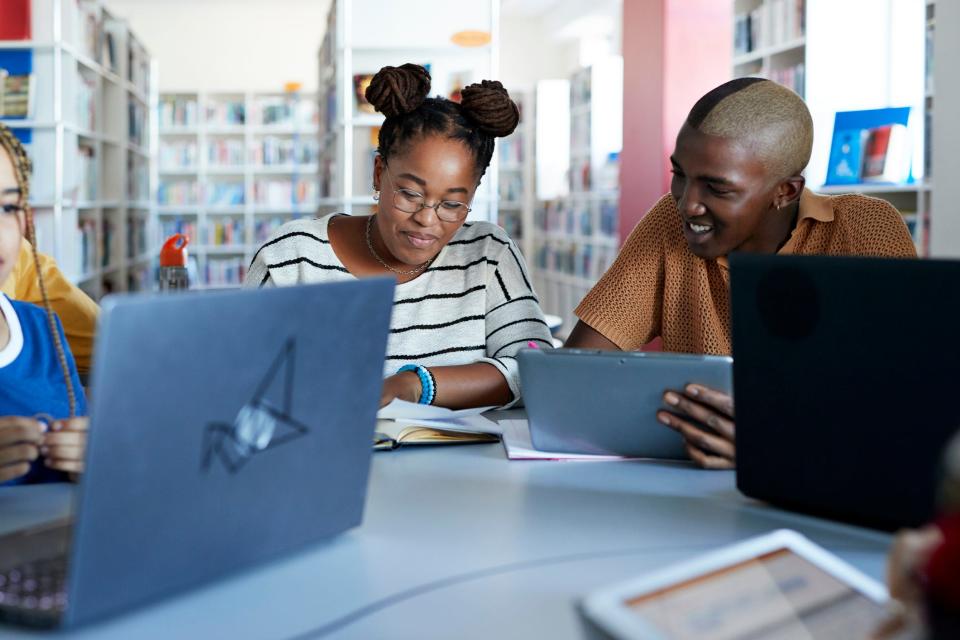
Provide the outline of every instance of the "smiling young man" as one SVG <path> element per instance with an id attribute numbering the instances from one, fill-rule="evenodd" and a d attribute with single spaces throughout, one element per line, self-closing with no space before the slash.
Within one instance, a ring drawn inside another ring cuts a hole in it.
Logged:
<path id="1" fill-rule="evenodd" d="M 802 173 L 810 158 L 813 134 L 812 119 L 803 99 L 781 85 L 758 78 L 739 78 L 713 89 L 695 104 L 679 134 L 671 161 L 673 172 L 670 193 L 661 198 L 630 234 L 614 264 L 575 310 L 579 320 L 565 346 L 584 348 L 635 350 L 660 336 L 665 351 L 727 355 L 731 354 L 728 254 L 735 252 L 916 257 L 914 245 L 900 214 L 888 202 L 860 195 L 819 196 L 806 189 Z M 693 384 L 682 391 L 667 390 L 663 399 L 673 410 L 658 412 L 658 420 L 683 434 L 690 457 L 706 468 L 731 468 L 735 465 L 733 397 Z"/>

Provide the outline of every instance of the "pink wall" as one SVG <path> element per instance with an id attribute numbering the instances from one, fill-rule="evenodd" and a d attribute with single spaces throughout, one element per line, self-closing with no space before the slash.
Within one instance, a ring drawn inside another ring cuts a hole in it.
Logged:
<path id="1" fill-rule="evenodd" d="M 732 2 L 728 0 L 623 0 L 624 111 L 623 148 L 621 155 L 621 188 L 620 233 L 622 242 L 645 213 L 669 189 L 669 157 L 672 152 L 677 134 L 693 104 L 705 93 L 731 77 L 733 38 Z"/>

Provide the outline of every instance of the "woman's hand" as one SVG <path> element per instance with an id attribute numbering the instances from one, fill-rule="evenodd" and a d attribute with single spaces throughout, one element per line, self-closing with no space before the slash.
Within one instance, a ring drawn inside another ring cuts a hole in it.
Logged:
<path id="1" fill-rule="evenodd" d="M 58 420 L 51 424 L 50 431 L 44 435 L 39 451 L 44 458 L 45 465 L 49 468 L 73 474 L 78 474 L 84 472 L 84 459 L 87 440 L 88 418 L 83 417 L 64 420 Z"/>
<path id="2" fill-rule="evenodd" d="M 712 469 L 733 469 L 735 465 L 735 453 L 734 436 L 735 430 L 733 397 L 725 393 L 698 385 L 688 385 L 683 392 L 669 390 L 664 393 L 663 400 L 669 406 L 673 408 L 669 411 L 659 411 L 656 416 L 660 422 L 677 431 L 683 436 L 688 455 L 703 468 Z"/>
<path id="3" fill-rule="evenodd" d="M 43 436 L 39 422 L 35 419 L 31 418 L 12 416 L 0 417 L 0 484 L 24 476 L 29 472 L 31 463 L 39 457 L 39 447 Z"/>
<path id="4" fill-rule="evenodd" d="M 395 399 L 399 399 L 409 402 L 418 403 L 422 393 L 422 386 L 419 377 L 416 372 L 410 371 L 404 371 L 404 372 L 393 375 L 385 379 L 382 389 L 380 407 L 384 407 Z"/>

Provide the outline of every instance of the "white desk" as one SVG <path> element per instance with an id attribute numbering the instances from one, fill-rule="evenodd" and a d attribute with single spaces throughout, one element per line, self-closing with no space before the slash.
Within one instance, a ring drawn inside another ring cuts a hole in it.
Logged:
<path id="1" fill-rule="evenodd" d="M 747 500 L 736 492 L 733 472 L 713 472 L 663 463 L 549 462 L 507 462 L 499 444 L 382 452 L 374 455 L 365 523 L 335 541 L 101 624 L 57 637 L 110 639 L 231 638 L 361 639 L 410 638 L 582 638 L 573 604 L 580 594 L 731 542 L 782 527 L 794 528 L 878 579 L 882 579 L 888 535 L 776 510 Z M 65 514 L 72 489 L 64 484 L 0 490 L 0 533 Z M 0 638 L 35 637 L 31 633 L 0 626 Z"/>

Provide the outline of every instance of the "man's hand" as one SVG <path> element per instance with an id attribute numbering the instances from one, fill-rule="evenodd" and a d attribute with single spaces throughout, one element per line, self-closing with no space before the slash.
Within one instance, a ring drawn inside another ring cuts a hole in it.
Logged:
<path id="1" fill-rule="evenodd" d="M 731 395 L 699 385 L 688 385 L 683 392 L 669 390 L 664 393 L 664 402 L 671 407 L 670 411 L 661 410 L 656 415 L 660 422 L 677 431 L 683 436 L 688 455 L 703 468 L 712 469 L 731 469 L 735 468 L 734 421 L 734 402 Z"/>

